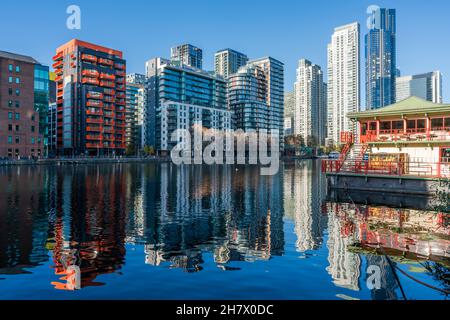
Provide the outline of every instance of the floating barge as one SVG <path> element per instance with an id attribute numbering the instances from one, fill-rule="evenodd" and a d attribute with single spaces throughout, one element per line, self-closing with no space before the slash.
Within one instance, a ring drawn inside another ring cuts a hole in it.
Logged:
<path id="1" fill-rule="evenodd" d="M 334 189 L 368 191 L 414 195 L 435 195 L 441 192 L 450 192 L 450 105 L 442 104 L 435 104 L 416 97 L 411 97 L 398 103 L 380 109 L 348 114 L 349 119 L 358 123 L 358 133 L 356 141 L 354 132 L 341 132 L 342 151 L 338 160 L 324 160 L 322 164 L 322 171 L 326 174 L 329 188 Z"/>

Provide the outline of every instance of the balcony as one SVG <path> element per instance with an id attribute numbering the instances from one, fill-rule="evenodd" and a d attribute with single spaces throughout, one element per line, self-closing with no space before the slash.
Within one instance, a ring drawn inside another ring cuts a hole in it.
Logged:
<path id="1" fill-rule="evenodd" d="M 92 110 L 88 109 L 87 111 L 86 109 L 86 114 L 88 115 L 99 116 L 103 116 L 103 111 L 100 109 L 96 110 Z"/>
<path id="2" fill-rule="evenodd" d="M 115 76 L 122 76 L 122 77 L 126 76 L 126 72 L 122 70 L 116 70 L 115 74 L 117 75 Z"/>
<path id="3" fill-rule="evenodd" d="M 104 65 L 109 66 L 113 66 L 114 64 L 114 62 L 112 60 L 103 58 L 99 58 L 101 59 L 98 59 L 98 63 Z"/>
<path id="4" fill-rule="evenodd" d="M 59 52 L 59 53 L 54 56 L 53 56 L 52 60 L 54 61 L 58 61 L 63 60 L 63 52 Z"/>
<path id="5" fill-rule="evenodd" d="M 113 75 L 105 73 L 101 73 L 100 76 L 101 79 L 110 80 L 114 81 L 116 79 L 115 75 Z"/>
<path id="6" fill-rule="evenodd" d="M 85 76 L 94 78 L 98 78 L 99 74 L 100 73 L 96 70 L 88 69 L 82 71 L 82 75 Z"/>
<path id="7" fill-rule="evenodd" d="M 103 127 L 101 126 L 87 126 L 86 129 L 87 132 L 101 132 L 103 131 Z"/>
<path id="8" fill-rule="evenodd" d="M 92 118 L 88 117 L 86 120 L 86 123 L 101 124 L 105 123 L 103 122 L 105 121 L 101 118 Z"/>
<path id="9" fill-rule="evenodd" d="M 103 107 L 103 102 L 96 100 L 89 100 L 86 102 L 86 106 L 91 107 Z"/>
<path id="10" fill-rule="evenodd" d="M 121 63 L 116 63 L 115 66 L 116 69 L 120 70 L 124 70 L 126 69 L 126 65 Z"/>
<path id="11" fill-rule="evenodd" d="M 126 86 L 124 85 L 117 85 L 116 89 L 119 91 L 125 92 L 126 90 Z"/>
<path id="12" fill-rule="evenodd" d="M 116 92 L 114 91 L 116 90 L 111 89 L 107 88 L 109 89 L 104 89 L 104 94 L 110 96 L 114 96 Z M 110 101 L 110 102 L 114 102 L 112 101 L 114 100 Z"/>
<path id="13" fill-rule="evenodd" d="M 126 105 L 126 101 L 123 99 L 116 99 L 115 103 L 118 105 L 126 106 L 124 105 Z"/>
<path id="14" fill-rule="evenodd" d="M 88 135 L 90 134 L 86 135 L 86 139 L 89 140 L 98 140 L 98 141 L 102 140 L 102 136 L 100 135 Z"/>
<path id="15" fill-rule="evenodd" d="M 101 143 L 86 143 L 86 148 L 94 149 L 94 148 L 98 149 L 99 148 L 103 148 L 103 144 Z"/>
<path id="16" fill-rule="evenodd" d="M 89 99 L 98 99 L 100 100 L 104 98 L 104 94 L 99 92 L 98 92 L 91 91 L 87 93 L 86 97 Z"/>
<path id="17" fill-rule="evenodd" d="M 63 67 L 64 62 L 62 60 L 58 60 L 60 61 L 55 61 L 57 62 L 53 63 L 52 67 L 55 69 L 59 69 Z"/>
<path id="18" fill-rule="evenodd" d="M 119 98 L 125 99 L 126 98 L 126 94 L 125 94 L 121 92 L 119 93 L 117 93 L 116 97 Z"/>
<path id="19" fill-rule="evenodd" d="M 86 77 L 82 78 L 82 83 L 85 84 L 95 85 L 98 86 L 99 84 L 99 80 L 94 78 L 89 78 Z"/>
<path id="20" fill-rule="evenodd" d="M 96 56 L 88 54 L 83 54 L 81 58 L 84 61 L 92 63 L 96 63 L 98 60 L 98 58 Z"/>
<path id="21" fill-rule="evenodd" d="M 111 81 L 102 81 L 104 80 L 100 81 L 100 86 L 104 87 L 113 88 L 115 87 L 115 83 Z"/>

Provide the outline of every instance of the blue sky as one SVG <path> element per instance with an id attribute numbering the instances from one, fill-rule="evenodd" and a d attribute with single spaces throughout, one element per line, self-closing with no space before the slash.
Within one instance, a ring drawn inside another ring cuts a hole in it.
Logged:
<path id="1" fill-rule="evenodd" d="M 363 36 L 367 31 L 366 22 L 367 18 L 366 9 L 371 4 L 397 9 L 397 56 L 398 66 L 404 75 L 439 70 L 444 73 L 444 101 L 450 101 L 450 43 L 449 39 L 450 23 L 448 16 L 450 5 L 449 0 L 317 0 L 313 1 L 295 0 L 192 0 L 188 1 L 176 0 L 167 1 L 141 0 L 111 1 L 101 0 L 43 0 L 39 1 L 23 0 L 2 0 L 0 15 L 0 49 L 30 55 L 46 64 L 51 64 L 51 59 L 57 47 L 73 38 L 77 38 L 122 50 L 128 63 L 128 72 L 143 72 L 145 60 L 157 56 L 169 57 L 170 47 L 179 43 L 189 42 L 204 49 L 204 67 L 213 70 L 213 56 L 215 51 L 229 47 L 245 53 L 251 58 L 270 55 L 284 62 L 286 69 L 286 90 L 292 89 L 295 78 L 295 69 L 299 58 L 306 58 L 326 69 L 326 48 L 334 27 L 355 21 L 361 22 L 361 51 L 363 55 Z M 82 30 L 76 31 L 66 29 L 66 7 L 71 4 L 80 5 L 82 12 Z M 364 66 L 362 61 L 362 76 L 364 75 Z"/>

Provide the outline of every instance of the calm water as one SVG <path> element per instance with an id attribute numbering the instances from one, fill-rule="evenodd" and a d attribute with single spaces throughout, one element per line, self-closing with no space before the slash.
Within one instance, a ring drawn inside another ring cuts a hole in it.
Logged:
<path id="1" fill-rule="evenodd" d="M 408 299 L 446 299 L 443 294 L 418 284 L 399 273 L 400 286 L 386 257 L 381 254 L 388 252 L 394 264 L 415 278 L 442 289 L 450 290 L 449 267 L 450 230 L 448 216 L 440 213 L 327 201 L 326 185 L 317 162 L 301 162 L 294 164 L 285 164 L 277 177 L 261 177 L 257 167 L 176 167 L 169 164 L 132 164 L 62 167 L 28 167 L 0 168 L 0 299 L 403 299 L 400 284 Z M 374 266 L 380 276 L 375 289 L 367 284 Z M 81 288 L 73 291 L 76 275 L 81 273 Z M 382 252 L 376 250 L 379 242 L 384 248 Z"/>

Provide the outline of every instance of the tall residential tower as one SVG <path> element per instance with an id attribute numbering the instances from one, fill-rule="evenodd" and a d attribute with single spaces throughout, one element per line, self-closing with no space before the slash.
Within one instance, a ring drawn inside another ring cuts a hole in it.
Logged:
<path id="1" fill-rule="evenodd" d="M 323 73 L 320 66 L 316 65 L 305 59 L 299 61 L 297 72 L 297 80 L 295 84 L 295 101 L 294 124 L 294 134 L 302 136 L 305 142 L 309 145 L 324 145 L 326 136 L 327 109 L 326 92 L 326 88 L 323 79 Z"/>
<path id="2" fill-rule="evenodd" d="M 202 49 L 199 48 L 190 44 L 182 44 L 171 48 L 171 61 L 178 62 L 183 65 L 190 66 L 195 68 L 202 69 L 203 57 Z"/>
<path id="3" fill-rule="evenodd" d="M 225 50 L 218 51 L 215 55 L 215 73 L 224 77 L 227 78 L 238 71 L 240 67 L 244 66 L 248 62 L 248 58 L 246 55 L 231 49 L 223 49 Z"/>
<path id="4" fill-rule="evenodd" d="M 122 52 L 90 43 L 74 39 L 57 49 L 53 66 L 56 71 L 57 93 L 57 145 L 58 153 L 62 155 L 79 155 L 83 154 L 98 155 L 116 155 L 123 154 L 125 150 L 126 68 L 126 64 Z"/>
<path id="5" fill-rule="evenodd" d="M 356 22 L 336 28 L 328 48 L 328 125 L 327 127 L 329 143 L 336 144 L 340 143 L 340 136 L 341 132 L 353 132 L 356 136 L 357 126 L 347 118 L 347 113 L 359 111 L 360 107 L 360 25 Z"/>

